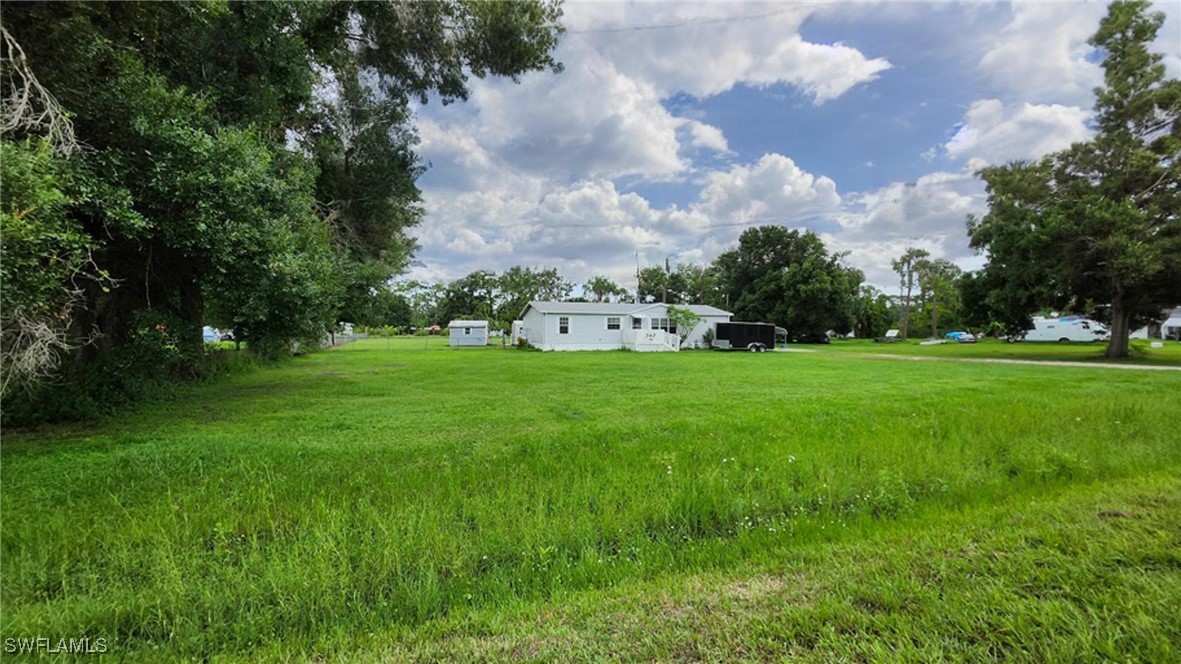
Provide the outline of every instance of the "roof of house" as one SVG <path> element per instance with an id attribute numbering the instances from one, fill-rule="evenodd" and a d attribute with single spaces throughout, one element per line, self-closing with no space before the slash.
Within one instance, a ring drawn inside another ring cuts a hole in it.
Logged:
<path id="1" fill-rule="evenodd" d="M 646 310 L 661 306 L 668 306 L 661 303 L 610 303 L 534 301 L 529 303 L 522 312 L 521 317 L 531 308 L 545 314 L 588 314 L 611 315 L 642 315 Z M 731 313 L 708 305 L 670 305 L 689 310 L 699 316 L 731 316 Z"/>
<path id="2" fill-rule="evenodd" d="M 449 322 L 448 327 L 488 327 L 489 323 L 487 320 L 453 320 Z"/>

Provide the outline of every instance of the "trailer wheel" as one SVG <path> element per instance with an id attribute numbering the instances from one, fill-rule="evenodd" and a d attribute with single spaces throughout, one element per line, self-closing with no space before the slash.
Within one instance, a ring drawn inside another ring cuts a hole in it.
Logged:
<path id="1" fill-rule="evenodd" d="M 764 352 L 767 350 L 766 349 L 765 345 L 759 343 L 758 352 Z"/>
<path id="2" fill-rule="evenodd" d="M 1058 343 L 1069 343 L 1069 338 L 1063 337 L 1058 340 Z"/>
<path id="3" fill-rule="evenodd" d="M 758 352 L 758 344 L 756 343 L 751 343 L 748 347 L 748 351 L 753 353 L 754 352 Z"/>

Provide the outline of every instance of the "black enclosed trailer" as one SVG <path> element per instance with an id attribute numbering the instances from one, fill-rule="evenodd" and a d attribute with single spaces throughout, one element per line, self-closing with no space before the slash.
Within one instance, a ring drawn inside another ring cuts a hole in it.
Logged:
<path id="1" fill-rule="evenodd" d="M 728 350 L 747 350 L 753 352 L 762 352 L 769 348 L 775 348 L 777 338 L 786 338 L 786 331 L 769 323 L 741 322 L 720 322 L 716 324 L 713 347 L 717 349 Z"/>

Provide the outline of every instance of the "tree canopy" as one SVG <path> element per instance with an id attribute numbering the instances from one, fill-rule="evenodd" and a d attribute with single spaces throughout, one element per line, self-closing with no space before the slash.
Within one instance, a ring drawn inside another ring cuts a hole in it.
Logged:
<path id="1" fill-rule="evenodd" d="M 787 329 L 791 335 L 818 335 L 830 330 L 842 333 L 850 331 L 853 325 L 854 306 L 863 278 L 861 271 L 843 265 L 842 254 L 829 254 L 821 239 L 816 234 L 775 226 L 746 229 L 741 235 L 737 249 L 721 254 L 714 263 L 721 288 L 737 320 L 772 322 Z"/>
<path id="2" fill-rule="evenodd" d="M 6 109 L 33 109 L 30 122 L 4 123 L 3 264 L 73 265 L 69 270 L 35 272 L 37 287 L 17 289 L 28 270 L 5 276 L 3 315 L 6 340 L 18 320 L 62 314 L 65 295 L 72 297 L 66 338 L 78 341 L 73 369 L 137 363 L 126 351 L 161 328 L 194 359 L 201 355 L 201 326 L 207 322 L 231 329 L 254 350 L 272 354 L 293 340 L 318 337 L 344 317 L 359 317 L 384 284 L 407 265 L 416 246 L 409 232 L 422 214 L 416 180 L 421 171 L 409 104 L 434 98 L 446 103 L 466 98 L 468 78 L 560 69 L 551 54 L 562 31 L 557 2 L 533 1 L 502 3 L 454 0 L 425 2 L 344 2 L 6 3 L 3 15 L 3 98 Z M 80 150 L 50 150 L 66 127 Z M 68 122 L 44 122 L 40 109 L 60 108 Z M 21 232 L 35 222 L 36 233 Z"/>
<path id="3" fill-rule="evenodd" d="M 1104 85 L 1096 90 L 1096 136 L 1034 163 L 1021 162 L 983 169 L 990 209 L 982 219 L 969 218 L 968 227 L 973 247 L 988 254 L 988 262 L 976 284 L 988 287 L 984 300 L 1001 324 L 1011 329 L 1028 329 L 1030 315 L 1041 308 L 1087 311 L 1112 323 L 1108 357 L 1126 357 L 1130 330 L 1160 315 L 1163 309 L 1181 304 L 1181 139 L 1181 81 L 1166 78 L 1161 56 L 1148 50 L 1165 18 L 1162 13 L 1150 13 L 1146 0 L 1113 3 L 1090 43 L 1103 55 Z"/>

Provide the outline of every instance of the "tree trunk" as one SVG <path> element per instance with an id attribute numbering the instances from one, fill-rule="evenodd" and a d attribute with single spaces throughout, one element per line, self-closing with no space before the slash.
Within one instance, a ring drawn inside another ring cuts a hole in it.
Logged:
<path id="1" fill-rule="evenodd" d="M 1129 349 L 1129 329 L 1130 313 L 1125 306 L 1122 300 L 1122 292 L 1117 290 L 1112 302 L 1112 316 L 1110 332 L 1110 340 L 1105 356 L 1110 359 L 1127 358 Z"/>
<path id="2" fill-rule="evenodd" d="M 938 339 L 938 301 L 937 296 L 933 296 L 932 303 L 931 326 L 931 339 Z"/>
<path id="3" fill-rule="evenodd" d="M 905 295 L 901 323 L 901 336 L 903 340 L 907 339 L 911 304 L 911 288 L 908 284 Z"/>

